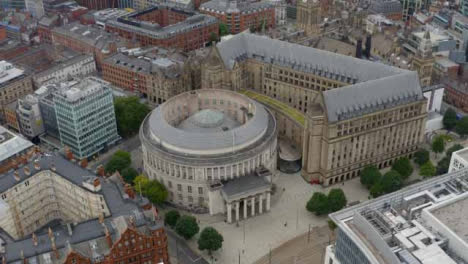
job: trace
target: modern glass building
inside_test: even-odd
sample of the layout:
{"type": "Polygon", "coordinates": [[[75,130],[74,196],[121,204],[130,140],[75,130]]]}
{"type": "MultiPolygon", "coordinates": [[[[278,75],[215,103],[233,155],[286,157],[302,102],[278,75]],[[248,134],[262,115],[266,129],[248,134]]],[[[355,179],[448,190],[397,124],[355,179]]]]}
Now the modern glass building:
{"type": "Polygon", "coordinates": [[[78,159],[88,158],[101,151],[106,150],[108,146],[115,144],[120,138],[117,131],[116,119],[114,109],[112,92],[108,82],[102,80],[94,77],[89,77],[55,93],[53,98],[54,102],[58,128],[60,133],[60,138],[62,145],[69,147],[78,159]]]}

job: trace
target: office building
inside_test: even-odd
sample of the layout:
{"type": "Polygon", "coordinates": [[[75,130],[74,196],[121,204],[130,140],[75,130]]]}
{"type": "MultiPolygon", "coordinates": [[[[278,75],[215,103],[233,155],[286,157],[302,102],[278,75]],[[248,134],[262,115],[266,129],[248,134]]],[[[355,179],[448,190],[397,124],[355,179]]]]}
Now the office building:
{"type": "Polygon", "coordinates": [[[330,218],[337,226],[335,243],[327,247],[324,263],[343,264],[377,264],[392,263],[396,264],[415,263],[423,264],[436,263],[452,264],[468,262],[467,229],[466,221],[468,194],[466,186],[468,186],[468,172],[465,168],[458,171],[417,183],[390,194],[330,214],[330,218]]]}
{"type": "Polygon", "coordinates": [[[306,180],[319,182],[325,185],[336,183],[358,176],[365,166],[372,164],[380,168],[388,167],[396,160],[402,157],[411,157],[424,139],[425,125],[427,113],[427,100],[423,97],[417,73],[377,63],[286,42],[246,33],[242,33],[215,45],[202,66],[202,88],[224,89],[242,92],[266,105],[276,114],[279,137],[288,139],[302,154],[302,174],[306,180]]]}
{"type": "Polygon", "coordinates": [[[119,17],[113,20],[106,21],[106,30],[109,32],[116,32],[120,36],[127,39],[136,39],[143,47],[148,45],[168,48],[176,48],[182,51],[188,51],[198,49],[203,47],[215,37],[217,38],[218,34],[218,21],[213,17],[186,10],[181,9],[170,4],[158,4],[147,9],[119,17]]]}
{"type": "Polygon", "coordinates": [[[62,89],[54,93],[53,101],[55,105],[55,109],[60,138],[62,145],[69,147],[77,158],[81,159],[91,157],[97,153],[106,149],[116,143],[121,138],[118,134],[114,109],[112,91],[109,83],[94,77],[88,77],[80,81],[73,83],[65,89],[62,89]]]}
{"type": "Polygon", "coordinates": [[[231,34],[236,34],[247,29],[252,29],[258,31],[264,29],[268,29],[276,25],[275,18],[275,14],[276,10],[274,5],[267,1],[254,2],[237,0],[233,1],[223,0],[212,0],[201,4],[199,10],[203,13],[217,18],[220,22],[225,24],[231,34]]]}
{"type": "Polygon", "coordinates": [[[15,66],[7,61],[0,61],[0,123],[5,123],[4,110],[5,106],[15,101],[24,96],[33,92],[32,78],[25,70],[15,66]]]}
{"type": "Polygon", "coordinates": [[[45,131],[41,113],[39,106],[39,100],[35,95],[29,94],[22,98],[18,99],[17,107],[16,111],[20,130],[21,134],[22,134],[31,140],[37,140],[38,136],[44,133],[45,131]]]}

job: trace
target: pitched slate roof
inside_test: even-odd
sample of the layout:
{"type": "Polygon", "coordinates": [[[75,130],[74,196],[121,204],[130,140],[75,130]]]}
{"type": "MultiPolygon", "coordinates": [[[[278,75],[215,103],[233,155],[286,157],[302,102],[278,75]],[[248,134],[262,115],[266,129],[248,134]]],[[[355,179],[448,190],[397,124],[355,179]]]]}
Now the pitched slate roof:
{"type": "Polygon", "coordinates": [[[249,58],[258,60],[268,63],[291,68],[295,70],[310,73],[349,84],[341,88],[336,88],[323,93],[325,106],[329,123],[354,117],[358,114],[363,114],[364,107],[368,113],[384,107],[414,100],[419,100],[423,98],[417,74],[412,72],[383,64],[360,59],[287,42],[251,34],[245,32],[217,44],[217,48],[226,68],[232,69],[236,63],[249,58]]]}

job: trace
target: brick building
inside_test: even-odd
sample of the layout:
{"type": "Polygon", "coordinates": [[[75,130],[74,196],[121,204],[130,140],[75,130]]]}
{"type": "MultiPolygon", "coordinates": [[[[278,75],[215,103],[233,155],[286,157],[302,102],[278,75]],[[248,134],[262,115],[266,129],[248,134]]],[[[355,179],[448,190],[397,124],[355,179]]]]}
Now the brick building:
{"type": "Polygon", "coordinates": [[[0,225],[3,231],[0,236],[4,242],[1,254],[3,264],[17,263],[84,264],[108,264],[133,263],[137,264],[160,263],[169,264],[166,234],[162,222],[158,219],[156,208],[145,198],[137,196],[132,188],[124,183],[119,174],[104,179],[85,169],[86,162],[71,162],[73,155],[66,151],[67,159],[58,154],[44,155],[35,155],[32,162],[27,162],[19,169],[5,173],[0,179],[0,187],[2,211],[0,225]],[[50,225],[50,221],[57,221],[57,224],[50,225]],[[51,194],[50,189],[56,190],[51,194]]]}
{"type": "Polygon", "coordinates": [[[268,29],[275,26],[275,6],[268,2],[231,1],[225,0],[214,0],[202,3],[199,9],[202,13],[213,16],[217,18],[228,27],[228,30],[232,35],[243,31],[247,29],[253,29],[258,30],[264,28],[268,29]]]}
{"type": "Polygon", "coordinates": [[[154,106],[158,105],[164,102],[168,99],[183,92],[200,88],[200,80],[201,70],[199,63],[207,53],[199,52],[194,52],[184,53],[162,50],[161,52],[157,51],[153,51],[141,54],[137,57],[120,53],[106,59],[102,65],[102,77],[113,84],[126,90],[135,91],[147,96],[149,103],[154,106]]]}
{"type": "Polygon", "coordinates": [[[43,17],[38,21],[37,32],[39,36],[40,42],[43,43],[52,44],[52,32],[51,32],[54,27],[59,25],[59,16],[57,15],[52,15],[50,16],[45,16],[43,17]]]}
{"type": "Polygon", "coordinates": [[[98,10],[109,8],[117,8],[118,6],[118,1],[116,0],[77,0],[77,3],[81,5],[82,6],[84,6],[89,9],[98,10]]]}
{"type": "Polygon", "coordinates": [[[129,41],[125,41],[111,33],[109,33],[97,27],[89,25],[83,25],[77,22],[72,22],[74,23],[67,24],[60,27],[57,27],[52,30],[52,41],[54,45],[62,45],[78,52],[94,55],[97,69],[100,70],[100,67],[103,60],[117,52],[117,48],[126,46],[131,47],[134,45],[129,41]]]}
{"type": "Polygon", "coordinates": [[[136,39],[143,47],[148,45],[171,48],[176,48],[185,51],[195,50],[204,47],[206,43],[210,42],[213,35],[218,37],[218,21],[213,17],[177,8],[168,4],[160,4],[145,10],[122,16],[106,22],[106,30],[110,32],[116,32],[122,37],[128,39],[136,39]]]}
{"type": "Polygon", "coordinates": [[[27,161],[37,150],[34,144],[27,140],[21,136],[2,126],[0,126],[0,175],[18,167],[21,164],[27,163],[27,161]]]}
{"type": "Polygon", "coordinates": [[[465,80],[461,79],[452,79],[446,78],[441,81],[445,86],[444,101],[451,105],[456,107],[466,113],[468,113],[468,85],[465,80]]]}

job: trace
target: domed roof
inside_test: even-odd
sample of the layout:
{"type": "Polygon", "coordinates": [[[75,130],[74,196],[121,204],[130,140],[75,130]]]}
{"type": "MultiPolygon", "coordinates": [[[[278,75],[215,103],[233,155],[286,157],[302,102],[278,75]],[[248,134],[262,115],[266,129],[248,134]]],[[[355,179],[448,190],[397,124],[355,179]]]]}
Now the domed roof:
{"type": "Polygon", "coordinates": [[[193,121],[197,126],[207,128],[216,127],[222,124],[224,119],[224,115],[225,114],[220,111],[213,109],[205,109],[198,112],[193,115],[193,121]]]}

